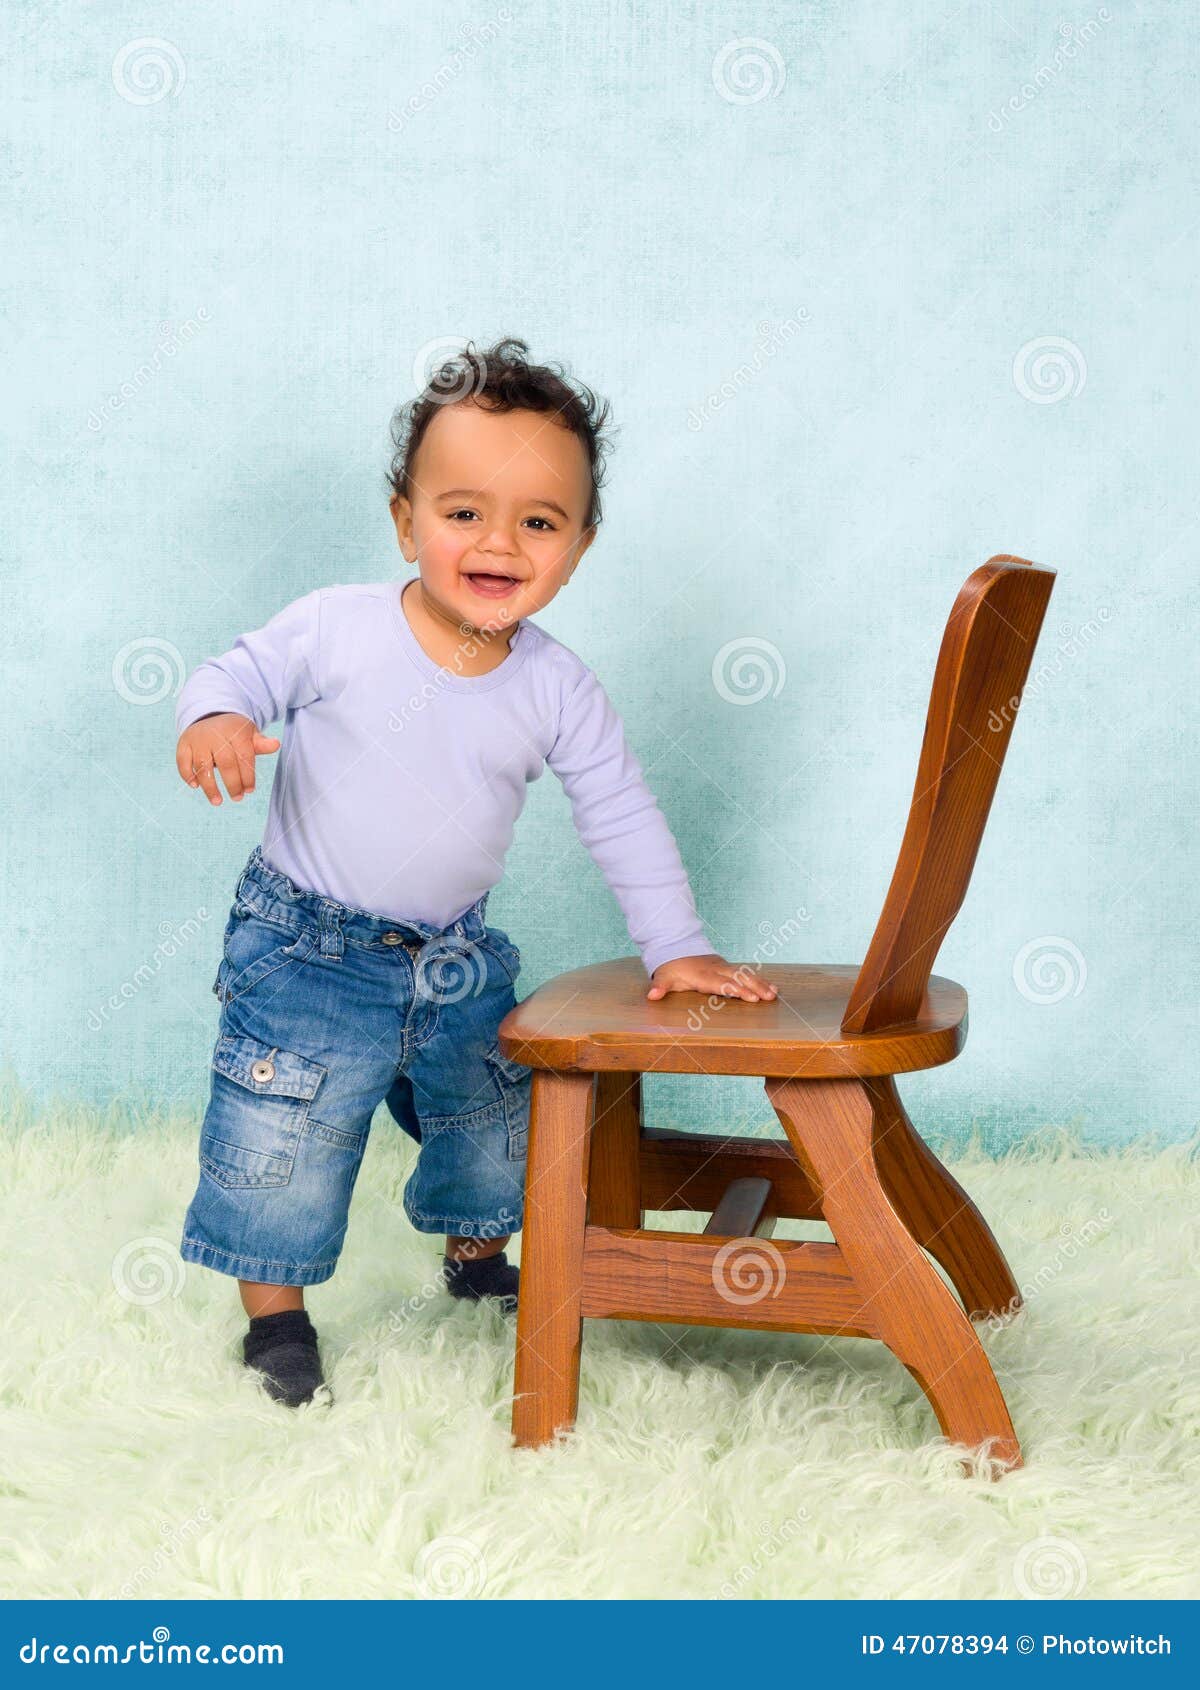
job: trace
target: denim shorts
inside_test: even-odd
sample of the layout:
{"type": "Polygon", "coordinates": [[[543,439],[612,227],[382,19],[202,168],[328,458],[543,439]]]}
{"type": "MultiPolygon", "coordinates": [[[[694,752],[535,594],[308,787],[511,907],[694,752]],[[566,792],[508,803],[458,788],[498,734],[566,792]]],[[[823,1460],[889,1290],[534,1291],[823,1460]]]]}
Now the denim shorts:
{"type": "Polygon", "coordinates": [[[514,1004],[520,955],[505,933],[484,923],[487,893],[446,930],[358,910],[296,885],[255,848],[239,879],[214,988],[222,1009],[199,1148],[199,1182],[184,1222],[182,1257],[249,1281],[293,1285],[316,1284],[331,1277],[343,1244],[350,1202],[373,1118],[380,1103],[420,1147],[416,1166],[403,1191],[404,1212],[419,1231],[496,1238],[521,1226],[532,1071],[500,1054],[498,1025],[514,1004]]]}

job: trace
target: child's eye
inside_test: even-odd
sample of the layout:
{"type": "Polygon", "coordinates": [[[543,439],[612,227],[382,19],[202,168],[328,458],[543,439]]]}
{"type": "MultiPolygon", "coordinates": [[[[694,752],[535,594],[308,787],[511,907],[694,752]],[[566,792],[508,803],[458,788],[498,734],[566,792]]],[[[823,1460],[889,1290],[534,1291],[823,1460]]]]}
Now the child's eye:
{"type": "MultiPolygon", "coordinates": [[[[448,512],[448,520],[456,522],[461,518],[471,520],[478,514],[468,507],[462,507],[448,512]]],[[[555,532],[554,525],[546,519],[539,516],[535,516],[526,520],[531,523],[537,523],[541,525],[536,531],[555,532]]]]}

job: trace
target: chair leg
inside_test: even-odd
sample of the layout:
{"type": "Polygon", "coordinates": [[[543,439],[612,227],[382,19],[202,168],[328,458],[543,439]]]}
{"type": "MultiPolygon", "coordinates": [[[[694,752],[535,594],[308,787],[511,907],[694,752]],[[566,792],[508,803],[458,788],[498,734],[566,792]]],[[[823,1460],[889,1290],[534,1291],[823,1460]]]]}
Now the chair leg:
{"type": "Polygon", "coordinates": [[[766,1082],[766,1092],[804,1168],[820,1193],[823,1211],[880,1336],[916,1380],[931,1403],[946,1438],[974,1449],[990,1443],[989,1455],[1013,1466],[1021,1465],[1020,1450],[1003,1397],[979,1338],[948,1288],[906,1228],[880,1178],[873,1151],[874,1118],[871,1095],[861,1081],[772,1079],[766,1082]]]}
{"type": "Polygon", "coordinates": [[[582,1321],[581,1314],[588,1158],[594,1105],[594,1075],[535,1070],[532,1089],[519,1300],[512,1428],[515,1444],[528,1447],[545,1443],[574,1424],[577,1410],[582,1321]]]}
{"type": "Polygon", "coordinates": [[[896,1210],[915,1240],[939,1261],[957,1289],[969,1318],[1014,1315],[1022,1305],[1021,1294],[997,1241],[974,1202],[914,1129],[891,1077],[864,1080],[875,1113],[874,1146],[879,1174],[896,1210]]]}
{"type": "Polygon", "coordinates": [[[589,1182],[589,1224],[613,1228],[640,1229],[643,1223],[640,1164],[642,1116],[641,1075],[635,1072],[605,1071],[595,1074],[596,1085],[589,1182]]]}

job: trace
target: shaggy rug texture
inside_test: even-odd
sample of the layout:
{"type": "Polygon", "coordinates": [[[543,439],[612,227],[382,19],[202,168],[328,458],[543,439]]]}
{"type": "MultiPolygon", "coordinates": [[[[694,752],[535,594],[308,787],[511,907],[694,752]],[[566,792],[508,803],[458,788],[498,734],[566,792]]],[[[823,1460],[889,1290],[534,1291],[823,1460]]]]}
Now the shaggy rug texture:
{"type": "MultiPolygon", "coordinates": [[[[291,1412],[269,1401],[239,1361],[243,1319],[233,1281],[178,1259],[177,1237],[196,1174],[197,1119],[67,1107],[37,1109],[10,1083],[0,1138],[4,1284],[0,1378],[0,1593],[6,1596],[111,1598],[698,1597],[1193,1597],[1199,1594],[1200,1392],[1197,1388],[1197,1147],[1090,1152],[1061,1132],[998,1160],[972,1150],[954,1168],[992,1223],[1028,1299],[1016,1322],[983,1332],[1029,1463],[997,1484],[961,1473],[915,1383],[882,1346],[864,1341],[632,1323],[586,1323],[578,1431],[550,1451],[513,1451],[508,1432],[515,1324],[494,1310],[454,1305],[437,1286],[438,1242],[412,1232],[399,1206],[412,1148],[380,1112],[356,1193],[346,1249],[336,1276],[308,1294],[335,1402],[291,1412]]],[[[817,1224],[790,1223],[779,1236],[828,1236],[817,1224]]]]}

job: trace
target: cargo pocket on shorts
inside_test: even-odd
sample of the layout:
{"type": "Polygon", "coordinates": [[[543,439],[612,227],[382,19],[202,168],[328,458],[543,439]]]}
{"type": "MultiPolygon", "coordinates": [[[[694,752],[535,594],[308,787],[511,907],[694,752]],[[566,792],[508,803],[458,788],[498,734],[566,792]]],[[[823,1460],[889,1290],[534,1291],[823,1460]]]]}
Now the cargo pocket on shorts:
{"type": "Polygon", "coordinates": [[[485,1058],[492,1070],[503,1102],[507,1129],[508,1156],[510,1160],[522,1160],[526,1154],[532,1079],[532,1068],[512,1061],[502,1054],[498,1041],[485,1054],[485,1058]]]}
{"type": "Polygon", "coordinates": [[[217,1042],[212,1064],[212,1094],[201,1135],[199,1164],[217,1183],[226,1188],[266,1188],[286,1185],[291,1177],[298,1143],[306,1124],[310,1105],[327,1071],[325,1067],[299,1054],[288,1052],[244,1035],[223,1035],[217,1042]]]}

